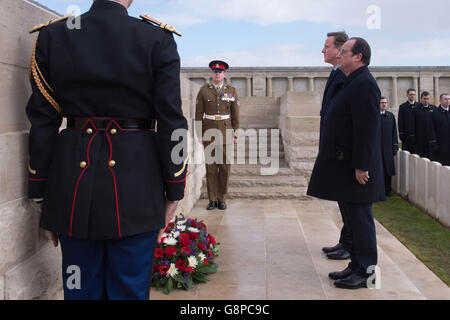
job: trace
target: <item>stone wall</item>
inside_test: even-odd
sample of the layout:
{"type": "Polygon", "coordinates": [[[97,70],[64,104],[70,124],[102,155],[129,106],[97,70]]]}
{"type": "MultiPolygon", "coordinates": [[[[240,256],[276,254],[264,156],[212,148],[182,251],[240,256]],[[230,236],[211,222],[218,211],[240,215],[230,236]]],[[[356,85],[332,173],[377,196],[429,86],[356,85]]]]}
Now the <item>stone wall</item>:
{"type": "MultiPolygon", "coordinates": [[[[240,97],[271,97],[278,98],[289,92],[313,92],[321,95],[325,87],[331,68],[327,67],[286,67],[246,68],[241,67],[237,68],[230,68],[227,73],[227,81],[235,86],[240,97]]],[[[450,91],[450,67],[371,67],[371,72],[377,80],[383,95],[389,98],[391,111],[397,114],[399,105],[406,101],[406,89],[413,88],[419,91],[430,91],[432,103],[438,104],[439,94],[445,91],[450,91]]],[[[182,73],[189,79],[200,85],[211,82],[209,68],[183,68],[182,73]]]]}
{"type": "Polygon", "coordinates": [[[450,180],[450,167],[443,166],[437,162],[432,162],[428,159],[422,158],[415,154],[411,154],[406,151],[400,151],[397,155],[395,161],[397,175],[392,180],[393,190],[424,211],[436,219],[445,226],[450,228],[450,198],[448,195],[448,184],[450,180]]]}
{"type": "MultiPolygon", "coordinates": [[[[29,123],[25,113],[25,107],[31,92],[28,75],[30,57],[37,34],[29,35],[27,31],[35,25],[56,18],[56,14],[34,3],[21,0],[1,0],[0,23],[0,112],[2,116],[0,120],[0,300],[31,299],[62,299],[61,260],[60,248],[54,248],[43,230],[39,229],[40,206],[27,199],[27,150],[29,123]]],[[[186,184],[186,197],[179,204],[177,211],[188,213],[198,200],[203,177],[205,173],[204,165],[189,165],[189,173],[186,184]]],[[[181,76],[183,111],[191,125],[190,117],[195,113],[195,98],[200,86],[181,76]]],[[[193,148],[200,148],[197,139],[193,139],[191,130],[190,158],[193,153],[193,148]]]]}
{"type": "Polygon", "coordinates": [[[44,234],[38,227],[40,215],[40,206],[26,200],[27,188],[27,145],[29,124],[25,112],[26,103],[31,92],[28,78],[29,62],[36,35],[29,35],[28,30],[36,24],[55,18],[55,14],[26,1],[8,0],[2,0],[0,15],[0,112],[2,116],[0,120],[0,299],[44,299],[60,297],[61,288],[60,251],[52,246],[44,234]]]}

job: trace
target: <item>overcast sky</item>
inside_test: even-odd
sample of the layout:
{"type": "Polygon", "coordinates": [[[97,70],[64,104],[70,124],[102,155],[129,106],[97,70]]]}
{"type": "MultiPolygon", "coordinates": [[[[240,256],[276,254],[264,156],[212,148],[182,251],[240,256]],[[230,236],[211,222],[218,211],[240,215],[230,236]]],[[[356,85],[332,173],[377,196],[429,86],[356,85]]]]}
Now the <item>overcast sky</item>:
{"type": "MultiPolygon", "coordinates": [[[[135,0],[129,10],[129,14],[136,17],[145,13],[165,23],[173,25],[184,35],[180,38],[176,37],[183,67],[206,67],[211,59],[224,59],[233,67],[280,66],[325,66],[321,52],[327,32],[345,30],[351,36],[360,36],[369,41],[373,51],[372,65],[383,66],[450,66],[450,4],[449,0],[348,0],[170,0],[135,0]]],[[[89,10],[92,0],[36,0],[40,3],[64,15],[70,6],[79,6],[81,13],[89,10]]]]}

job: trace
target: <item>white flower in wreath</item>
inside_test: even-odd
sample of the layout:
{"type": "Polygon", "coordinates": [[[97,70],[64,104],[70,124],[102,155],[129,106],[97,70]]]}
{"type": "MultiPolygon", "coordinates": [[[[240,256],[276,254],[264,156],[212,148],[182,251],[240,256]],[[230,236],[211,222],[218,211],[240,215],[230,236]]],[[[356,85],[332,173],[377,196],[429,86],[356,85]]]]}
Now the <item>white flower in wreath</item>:
{"type": "Polygon", "coordinates": [[[195,233],[199,233],[201,231],[198,229],[193,227],[189,227],[188,230],[195,233]]]}
{"type": "Polygon", "coordinates": [[[184,225],[178,225],[177,228],[177,230],[181,231],[185,231],[186,230],[186,226],[184,225]]]}
{"type": "Polygon", "coordinates": [[[168,271],[167,272],[166,276],[174,277],[178,274],[178,270],[175,265],[174,263],[171,263],[168,271]]]}
{"type": "Polygon", "coordinates": [[[163,233],[161,237],[163,238],[167,238],[168,236],[168,234],[167,233],[163,233]]]}
{"type": "Polygon", "coordinates": [[[185,219],[183,220],[177,221],[177,225],[183,225],[188,221],[185,219]]]}
{"type": "Polygon", "coordinates": [[[172,237],[169,237],[164,239],[164,244],[166,244],[170,246],[173,246],[177,244],[177,240],[176,239],[172,237]]]}
{"type": "Polygon", "coordinates": [[[176,238],[178,238],[180,234],[180,232],[178,231],[173,232],[171,233],[171,237],[176,238]]]}
{"type": "Polygon", "coordinates": [[[198,261],[196,257],[194,256],[189,256],[188,259],[189,267],[193,267],[193,268],[197,267],[198,263],[198,261]]]}
{"type": "Polygon", "coordinates": [[[200,262],[204,262],[205,257],[206,258],[205,254],[201,253],[199,253],[198,256],[200,262]]]}

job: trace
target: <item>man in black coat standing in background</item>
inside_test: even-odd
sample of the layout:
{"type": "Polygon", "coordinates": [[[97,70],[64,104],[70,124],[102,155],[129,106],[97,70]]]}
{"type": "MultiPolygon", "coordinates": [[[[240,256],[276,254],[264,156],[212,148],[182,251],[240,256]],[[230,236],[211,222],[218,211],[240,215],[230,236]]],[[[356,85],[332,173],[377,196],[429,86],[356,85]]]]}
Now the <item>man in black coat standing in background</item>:
{"type": "MultiPolygon", "coordinates": [[[[337,57],[340,49],[345,42],[348,41],[348,35],[344,32],[334,32],[332,33],[328,33],[322,52],[324,55],[324,61],[332,65],[333,69],[326,84],[322,103],[320,124],[320,135],[319,150],[320,150],[324,136],[322,133],[323,122],[332,102],[333,99],[338,93],[341,90],[346,78],[345,74],[339,69],[337,57]]],[[[330,247],[325,247],[322,249],[327,255],[328,259],[342,260],[350,258],[351,235],[345,223],[344,216],[342,213],[342,209],[340,207],[343,221],[343,227],[342,227],[339,241],[337,245],[330,247]]]]}
{"type": "Polygon", "coordinates": [[[450,114],[449,110],[450,100],[450,95],[446,93],[440,95],[440,105],[437,109],[432,115],[433,125],[435,130],[437,141],[438,147],[437,152],[434,153],[433,160],[439,162],[445,166],[450,166],[450,114]]]}
{"type": "Polygon", "coordinates": [[[343,45],[338,56],[339,67],[347,77],[346,81],[342,90],[333,101],[324,119],[322,133],[325,137],[314,166],[307,193],[308,195],[327,200],[338,201],[345,217],[345,221],[349,228],[352,235],[352,245],[350,249],[351,261],[347,268],[343,271],[330,273],[329,277],[334,280],[337,287],[351,289],[367,287],[377,264],[377,251],[375,227],[372,211],[372,203],[385,200],[384,185],[381,152],[380,102],[381,95],[378,85],[368,69],[371,57],[371,50],[369,45],[363,38],[352,38],[343,45]]]}
{"type": "Polygon", "coordinates": [[[392,189],[392,176],[395,176],[395,171],[394,158],[398,151],[398,141],[397,128],[395,118],[393,113],[387,111],[388,101],[387,97],[381,97],[380,107],[381,113],[382,147],[382,153],[385,187],[386,196],[390,196],[392,189]]]}
{"type": "Polygon", "coordinates": [[[414,153],[418,154],[421,157],[427,158],[431,160],[433,156],[433,153],[437,152],[438,147],[436,137],[435,131],[432,119],[432,115],[437,109],[434,105],[430,104],[430,92],[424,91],[421,95],[421,101],[418,106],[414,110],[414,115],[412,124],[415,137],[414,153]]]}
{"type": "Polygon", "coordinates": [[[414,110],[419,104],[415,101],[417,93],[415,89],[408,89],[407,94],[408,101],[400,105],[398,113],[398,126],[400,139],[402,142],[402,150],[412,153],[414,152],[414,135],[413,126],[412,122],[414,121],[414,110]]]}

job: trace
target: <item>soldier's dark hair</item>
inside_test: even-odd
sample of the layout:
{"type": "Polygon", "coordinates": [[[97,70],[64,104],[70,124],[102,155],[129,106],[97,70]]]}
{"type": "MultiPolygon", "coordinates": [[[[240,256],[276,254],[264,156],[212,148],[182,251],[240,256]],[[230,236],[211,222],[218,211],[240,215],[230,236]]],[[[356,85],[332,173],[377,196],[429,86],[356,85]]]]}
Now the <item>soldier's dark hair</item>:
{"type": "Polygon", "coordinates": [[[360,54],[362,54],[362,60],[361,58],[362,63],[366,66],[369,66],[371,61],[371,48],[367,41],[362,38],[356,37],[354,37],[349,40],[356,40],[355,44],[353,46],[352,51],[353,55],[360,54]]]}
{"type": "Polygon", "coordinates": [[[422,98],[426,96],[429,96],[431,94],[427,91],[423,91],[425,92],[422,92],[421,97],[422,98]]]}
{"type": "Polygon", "coordinates": [[[416,92],[416,90],[411,88],[407,90],[407,94],[408,94],[412,91],[416,92]]]}
{"type": "Polygon", "coordinates": [[[440,95],[440,99],[441,101],[443,97],[450,94],[446,93],[443,93],[440,95]]]}
{"type": "Polygon", "coordinates": [[[382,99],[388,100],[388,98],[384,96],[381,96],[380,100],[384,100],[382,99]]]}
{"type": "Polygon", "coordinates": [[[327,37],[334,37],[334,45],[336,48],[340,48],[347,40],[348,42],[349,37],[345,31],[341,31],[343,32],[331,32],[327,34],[327,37]]]}

